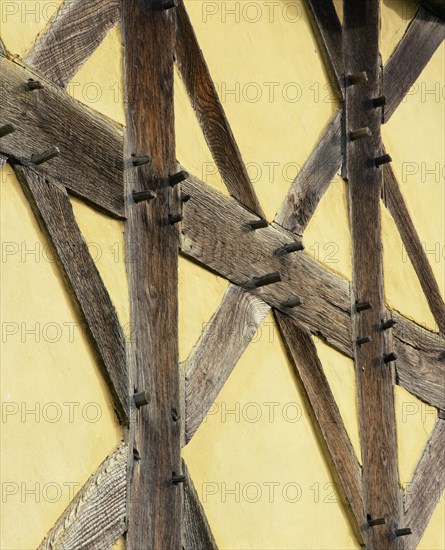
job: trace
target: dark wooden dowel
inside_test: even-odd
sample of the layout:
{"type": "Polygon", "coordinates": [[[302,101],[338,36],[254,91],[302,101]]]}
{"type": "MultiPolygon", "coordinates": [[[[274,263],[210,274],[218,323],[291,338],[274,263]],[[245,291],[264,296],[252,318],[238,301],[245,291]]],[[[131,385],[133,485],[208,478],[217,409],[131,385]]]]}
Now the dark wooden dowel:
{"type": "Polygon", "coordinates": [[[383,361],[385,364],[389,363],[393,361],[396,361],[398,357],[395,352],[391,352],[386,354],[383,356],[383,361]]]}
{"type": "Polygon", "coordinates": [[[282,280],[281,275],[279,272],[273,272],[260,277],[254,277],[252,280],[253,285],[257,288],[271,284],[279,282],[282,280]]]}
{"type": "Polygon", "coordinates": [[[182,221],[183,217],[179,214],[174,214],[176,215],[170,214],[168,216],[168,220],[170,225],[173,225],[177,223],[182,221]]]}
{"type": "Polygon", "coordinates": [[[372,304],[368,301],[364,301],[362,302],[356,302],[355,307],[357,312],[359,312],[367,310],[372,308],[372,304]]]}
{"type": "Polygon", "coordinates": [[[149,402],[149,396],[148,391],[145,390],[140,392],[135,393],[133,397],[136,407],[139,408],[142,406],[147,405],[149,402]]]}
{"type": "Polygon", "coordinates": [[[389,319],[387,320],[382,322],[381,325],[381,330],[386,330],[390,329],[396,325],[397,324],[395,320],[393,319],[389,319]]]}
{"type": "Polygon", "coordinates": [[[392,162],[392,158],[389,154],[385,154],[383,155],[378,157],[374,160],[376,168],[384,164],[386,164],[392,162]]]}
{"type": "Polygon", "coordinates": [[[183,181],[186,180],[189,176],[188,172],[184,171],[181,171],[177,173],[172,175],[168,175],[168,182],[171,187],[173,187],[183,181]]]}
{"type": "Polygon", "coordinates": [[[180,483],[184,483],[188,480],[187,479],[186,475],[180,474],[182,475],[178,475],[174,473],[172,475],[172,481],[174,485],[176,485],[180,483]]]}
{"type": "Polygon", "coordinates": [[[288,254],[293,252],[300,251],[304,250],[304,246],[302,242],[296,241],[295,242],[289,243],[280,248],[278,252],[282,254],[288,254]]]}
{"type": "Polygon", "coordinates": [[[39,165],[52,159],[60,154],[60,151],[58,147],[53,147],[41,153],[37,154],[33,154],[31,157],[31,162],[36,165],[39,165]]]}
{"type": "Polygon", "coordinates": [[[365,82],[367,82],[368,78],[366,71],[365,71],[358,73],[349,75],[348,78],[348,83],[352,85],[356,85],[361,84],[365,82]]]}
{"type": "Polygon", "coordinates": [[[299,306],[303,304],[303,299],[298,297],[294,297],[282,303],[282,306],[286,308],[293,308],[299,306]]]}
{"type": "Polygon", "coordinates": [[[368,127],[364,127],[350,132],[350,140],[353,141],[360,139],[373,136],[371,131],[368,127]]]}
{"type": "Polygon", "coordinates": [[[139,192],[133,191],[133,199],[135,203],[138,203],[143,201],[152,200],[156,198],[157,197],[156,193],[150,190],[146,190],[139,192]]]}
{"type": "Polygon", "coordinates": [[[374,519],[368,519],[368,525],[369,527],[373,527],[378,525],[382,525],[386,524],[386,518],[376,518],[374,519]]]}
{"type": "Polygon", "coordinates": [[[371,336],[363,336],[365,337],[358,338],[356,341],[359,346],[363,345],[363,344],[371,342],[372,340],[371,336]]]}
{"type": "Polygon", "coordinates": [[[32,80],[34,79],[29,79],[26,84],[26,85],[29,90],[34,90],[43,89],[44,87],[44,86],[40,81],[32,80]]]}
{"type": "Polygon", "coordinates": [[[387,101],[385,96],[380,96],[378,97],[373,99],[372,102],[373,106],[376,108],[382,107],[386,105],[387,101]]]}
{"type": "Polygon", "coordinates": [[[398,537],[402,536],[411,535],[412,533],[411,529],[409,528],[397,528],[399,529],[395,529],[395,535],[398,537]]]}
{"type": "Polygon", "coordinates": [[[269,224],[267,220],[263,219],[258,219],[260,220],[255,220],[249,221],[247,225],[253,230],[264,228],[268,227],[269,224]]]}
{"type": "Polygon", "coordinates": [[[177,4],[175,0],[167,0],[167,1],[162,3],[162,9],[166,10],[169,9],[177,7],[177,4]]]}
{"type": "Polygon", "coordinates": [[[184,203],[188,202],[191,198],[191,195],[189,194],[184,194],[186,193],[182,194],[181,195],[181,202],[184,203]]]}
{"type": "Polygon", "coordinates": [[[131,161],[133,166],[135,167],[143,165],[151,162],[152,158],[150,155],[143,155],[141,156],[132,156],[131,161]]]}
{"type": "Polygon", "coordinates": [[[0,138],[5,136],[15,131],[15,129],[13,125],[11,124],[6,124],[0,127],[0,138]]]}

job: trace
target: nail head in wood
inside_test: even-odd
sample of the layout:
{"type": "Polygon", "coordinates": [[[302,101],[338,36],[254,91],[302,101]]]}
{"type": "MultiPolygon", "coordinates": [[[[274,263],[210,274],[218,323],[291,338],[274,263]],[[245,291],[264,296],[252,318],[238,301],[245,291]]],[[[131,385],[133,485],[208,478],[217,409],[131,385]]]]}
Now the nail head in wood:
{"type": "Polygon", "coordinates": [[[371,131],[368,127],[364,127],[350,132],[350,140],[353,141],[373,136],[371,131]]]}
{"type": "Polygon", "coordinates": [[[60,154],[60,151],[58,147],[53,147],[41,153],[37,154],[33,154],[31,157],[31,162],[36,165],[39,165],[52,159],[60,154]]]}
{"type": "Polygon", "coordinates": [[[383,358],[383,362],[386,364],[397,360],[398,356],[394,352],[390,352],[390,353],[384,355],[383,358]]]}
{"type": "Polygon", "coordinates": [[[392,162],[392,157],[388,154],[386,154],[375,158],[374,163],[375,161],[375,166],[378,167],[384,164],[386,164],[392,162]]]}
{"type": "Polygon", "coordinates": [[[358,338],[356,341],[359,346],[363,345],[363,344],[371,342],[372,340],[371,336],[363,336],[365,337],[358,338]]]}
{"type": "Polygon", "coordinates": [[[133,397],[136,407],[139,408],[149,403],[149,396],[148,391],[145,390],[140,392],[135,393],[133,397]]]}
{"type": "Polygon", "coordinates": [[[177,223],[182,221],[183,218],[182,217],[180,214],[176,214],[176,215],[169,214],[168,219],[170,225],[173,225],[177,223]]]}
{"type": "Polygon", "coordinates": [[[395,535],[398,537],[402,536],[411,535],[412,533],[411,529],[409,528],[397,528],[399,529],[395,529],[395,535]]]}
{"type": "Polygon", "coordinates": [[[148,155],[144,155],[142,156],[132,156],[131,161],[133,166],[135,167],[143,165],[151,162],[152,158],[148,155]]]}
{"type": "Polygon", "coordinates": [[[2,126],[0,126],[0,138],[5,136],[15,131],[15,129],[13,125],[11,124],[6,124],[2,126]]]}
{"type": "Polygon", "coordinates": [[[283,254],[288,254],[293,252],[300,251],[304,250],[304,246],[302,242],[295,241],[284,245],[280,250],[279,248],[279,252],[283,254]]]}
{"type": "Polygon", "coordinates": [[[396,321],[392,319],[388,319],[388,320],[382,322],[381,325],[381,330],[386,330],[390,329],[396,325],[396,321]]]}
{"type": "Polygon", "coordinates": [[[259,219],[261,220],[253,220],[248,222],[247,225],[253,230],[264,228],[268,227],[268,221],[264,219],[259,219]]]}
{"type": "Polygon", "coordinates": [[[367,310],[372,308],[372,304],[368,301],[364,301],[362,302],[356,302],[355,307],[357,312],[359,312],[367,310]]]}
{"type": "Polygon", "coordinates": [[[144,201],[152,200],[156,198],[157,197],[156,193],[150,190],[146,190],[139,192],[133,191],[133,199],[135,203],[138,203],[144,201]]]}
{"type": "Polygon", "coordinates": [[[373,99],[372,101],[373,105],[375,108],[382,107],[386,105],[387,101],[385,96],[380,96],[378,97],[373,99]]]}
{"type": "Polygon", "coordinates": [[[36,80],[30,79],[27,82],[27,87],[29,90],[33,90],[44,89],[44,86],[40,81],[36,80]]]}
{"type": "Polygon", "coordinates": [[[178,475],[174,473],[172,475],[172,481],[174,485],[176,485],[180,483],[185,483],[187,479],[186,476],[187,475],[178,475]]]}
{"type": "Polygon", "coordinates": [[[368,519],[368,526],[371,527],[378,525],[381,525],[386,524],[386,518],[377,518],[373,519],[368,519]]]}
{"type": "Polygon", "coordinates": [[[303,304],[303,299],[302,299],[298,297],[294,297],[282,303],[282,306],[285,308],[293,308],[299,306],[303,304]]]}
{"type": "Polygon", "coordinates": [[[368,78],[366,71],[363,71],[363,72],[352,74],[348,76],[348,80],[349,84],[354,85],[363,84],[361,83],[367,82],[368,78]]]}
{"type": "Polygon", "coordinates": [[[172,175],[168,175],[168,182],[171,187],[173,187],[183,181],[186,180],[189,176],[188,172],[184,171],[181,171],[177,173],[172,175]]]}
{"type": "Polygon", "coordinates": [[[271,284],[279,282],[282,280],[281,275],[279,272],[273,272],[260,277],[254,277],[252,280],[253,285],[257,288],[271,284]]]}

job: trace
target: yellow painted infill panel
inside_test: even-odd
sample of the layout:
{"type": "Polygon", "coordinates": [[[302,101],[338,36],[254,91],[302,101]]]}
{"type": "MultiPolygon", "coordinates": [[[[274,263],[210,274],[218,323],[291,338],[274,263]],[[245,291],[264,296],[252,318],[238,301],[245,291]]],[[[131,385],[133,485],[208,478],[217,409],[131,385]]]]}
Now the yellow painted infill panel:
{"type": "Polygon", "coordinates": [[[71,202],[76,220],[87,244],[92,257],[109,293],[118,314],[119,319],[128,336],[130,319],[129,306],[129,296],[126,259],[124,251],[124,222],[112,218],[87,205],[81,200],[71,197],[71,202]]]}
{"type": "Polygon", "coordinates": [[[424,534],[417,547],[417,550],[443,550],[445,547],[445,491],[444,491],[434,512],[425,530],[424,534]]]}
{"type": "Polygon", "coordinates": [[[212,2],[188,0],[186,6],[224,109],[257,193],[268,219],[272,220],[285,197],[294,178],[313,149],[322,130],[338,107],[330,91],[327,76],[304,3],[300,2],[212,2]]]}
{"type": "Polygon", "coordinates": [[[208,147],[196,116],[189,99],[185,86],[175,64],[174,88],[175,127],[176,135],[176,155],[178,162],[182,164],[190,173],[197,177],[205,183],[212,186],[227,196],[230,195],[222,179],[208,147]]]}
{"type": "Polygon", "coordinates": [[[306,252],[310,254],[327,268],[350,280],[352,279],[351,250],[351,242],[349,226],[346,184],[340,176],[336,175],[322,198],[307,227],[303,237],[306,252]]]}
{"type": "Polygon", "coordinates": [[[122,438],[122,430],[115,416],[110,396],[60,273],[52,258],[47,240],[40,230],[16,179],[8,166],[1,171],[1,238],[2,242],[1,279],[2,354],[1,359],[2,416],[1,421],[2,508],[1,547],[10,550],[36,548],[74,496],[109,453],[113,452],[122,438]]]}
{"type": "Polygon", "coordinates": [[[419,0],[382,0],[381,5],[380,49],[382,57],[382,62],[386,63],[388,59],[403,36],[409,25],[416,13],[420,4],[419,0]]]}
{"type": "Polygon", "coordinates": [[[179,362],[187,359],[198,340],[206,325],[217,310],[229,283],[226,279],[221,278],[180,255],[178,272],[179,280],[178,296],[179,302],[179,362]]]}
{"type": "Polygon", "coordinates": [[[437,326],[409,257],[404,247],[398,230],[389,212],[382,203],[381,208],[382,232],[383,258],[385,297],[388,307],[394,309],[428,329],[437,331],[437,326]]]}
{"type": "Polygon", "coordinates": [[[22,57],[33,45],[39,33],[42,32],[58,9],[64,0],[36,0],[16,1],[0,0],[0,35],[8,51],[12,54],[18,55],[22,57]]]}
{"type": "Polygon", "coordinates": [[[67,93],[87,106],[125,126],[124,88],[123,79],[123,50],[120,26],[116,25],[111,29],[102,42],[67,85],[67,93]]]}
{"type": "Polygon", "coordinates": [[[304,393],[296,379],[272,315],[269,314],[238,363],[198,431],[183,453],[219,547],[239,550],[280,549],[346,549],[359,547],[351,530],[346,513],[340,504],[305,402],[304,393]]]}
{"type": "Polygon", "coordinates": [[[436,422],[437,417],[437,413],[436,409],[422,402],[399,386],[395,386],[395,404],[399,461],[399,473],[401,486],[405,488],[413,477],[414,471],[436,422]]]}
{"type": "Polygon", "coordinates": [[[445,297],[445,217],[444,213],[445,197],[445,43],[439,48],[406,97],[406,101],[402,102],[388,123],[382,127],[384,143],[393,160],[392,165],[412,219],[428,258],[443,297],[445,297]]]}
{"type": "Polygon", "coordinates": [[[358,461],[361,463],[361,451],[358,413],[357,390],[354,365],[354,361],[329,346],[319,339],[314,338],[316,345],[318,355],[323,367],[323,370],[327,378],[332,392],[343,420],[347,433],[352,444],[358,461]]]}
{"type": "Polygon", "coordinates": [[[112,550],[125,550],[125,540],[123,536],[121,536],[112,547],[112,550]]]}

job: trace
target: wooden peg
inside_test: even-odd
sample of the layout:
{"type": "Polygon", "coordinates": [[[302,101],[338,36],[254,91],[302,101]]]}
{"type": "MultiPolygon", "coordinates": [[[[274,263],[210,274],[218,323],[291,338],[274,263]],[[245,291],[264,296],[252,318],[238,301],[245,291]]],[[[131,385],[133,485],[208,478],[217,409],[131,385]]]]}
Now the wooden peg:
{"type": "Polygon", "coordinates": [[[0,138],[5,136],[15,131],[15,129],[13,125],[11,124],[6,124],[0,127],[0,138]]]}
{"type": "Polygon", "coordinates": [[[141,460],[141,457],[138,450],[135,448],[133,448],[133,457],[135,461],[137,461],[141,460]]]}
{"type": "Polygon", "coordinates": [[[384,164],[392,162],[392,159],[390,155],[389,154],[385,154],[381,156],[374,159],[375,165],[377,167],[378,167],[384,164]]]}
{"type": "Polygon", "coordinates": [[[176,7],[177,7],[175,0],[167,0],[167,1],[162,3],[162,9],[166,10],[169,9],[176,7]]]}
{"type": "Polygon", "coordinates": [[[279,272],[273,272],[260,277],[254,277],[252,280],[253,286],[257,288],[271,284],[279,282],[282,280],[281,275],[279,272]]]}
{"type": "Polygon", "coordinates": [[[366,343],[368,343],[372,341],[372,340],[371,336],[363,336],[365,337],[358,338],[356,341],[356,343],[360,346],[366,343]]]}
{"type": "Polygon", "coordinates": [[[355,305],[356,311],[359,312],[367,310],[372,308],[372,304],[368,301],[363,301],[365,302],[356,302],[355,305]]]}
{"type": "Polygon", "coordinates": [[[348,80],[349,84],[354,85],[363,84],[361,83],[367,82],[368,78],[366,71],[364,71],[359,73],[350,75],[348,76],[348,80]]]}
{"type": "Polygon", "coordinates": [[[188,202],[191,198],[191,195],[189,194],[181,194],[181,202],[184,203],[188,202]]]}
{"type": "Polygon", "coordinates": [[[288,254],[296,251],[300,251],[304,250],[304,246],[302,242],[296,241],[284,245],[284,246],[278,250],[278,253],[283,254],[288,254]]]}
{"type": "Polygon", "coordinates": [[[149,396],[148,391],[144,390],[145,391],[138,392],[134,394],[133,399],[135,404],[137,408],[141,408],[140,407],[148,404],[149,402],[149,396]]]}
{"type": "Polygon", "coordinates": [[[387,330],[393,327],[397,324],[395,320],[390,318],[389,320],[383,321],[382,322],[380,326],[381,330],[387,330]]]}
{"type": "Polygon", "coordinates": [[[375,108],[382,107],[386,105],[387,101],[385,96],[380,96],[378,97],[373,99],[372,101],[373,105],[375,108]]]}
{"type": "Polygon", "coordinates": [[[172,175],[168,175],[168,184],[169,184],[171,188],[183,181],[189,177],[189,174],[185,171],[181,171],[177,173],[172,175]]]}
{"type": "Polygon", "coordinates": [[[44,88],[44,86],[40,81],[32,79],[29,79],[26,84],[28,89],[31,90],[45,89],[44,88]]]}
{"type": "Polygon", "coordinates": [[[185,475],[182,474],[178,475],[173,472],[172,477],[172,481],[174,485],[176,485],[180,483],[185,483],[187,479],[185,475]]]}
{"type": "Polygon", "coordinates": [[[364,127],[356,130],[351,131],[349,135],[350,135],[350,139],[351,141],[355,141],[361,139],[372,136],[372,132],[371,131],[368,127],[364,127]]]}
{"type": "Polygon", "coordinates": [[[36,165],[39,165],[52,159],[60,154],[60,151],[58,147],[53,147],[39,154],[33,154],[31,157],[31,162],[36,165]]]}
{"type": "Polygon", "coordinates": [[[133,199],[135,203],[138,203],[144,201],[152,200],[156,198],[157,197],[156,193],[150,190],[146,190],[139,192],[133,191],[133,199]]]}
{"type": "Polygon", "coordinates": [[[385,354],[383,357],[383,362],[386,364],[397,360],[398,356],[393,352],[392,352],[385,354]]]}
{"type": "Polygon", "coordinates": [[[296,297],[289,299],[282,303],[282,307],[287,308],[293,308],[299,306],[303,304],[303,299],[302,299],[298,297],[296,297]]]}
{"type": "Polygon", "coordinates": [[[135,167],[143,165],[151,162],[152,159],[150,155],[134,156],[132,155],[131,161],[133,166],[135,167]]]}
{"type": "Polygon", "coordinates": [[[412,533],[412,532],[410,528],[398,528],[396,529],[395,530],[395,535],[398,537],[402,536],[411,535],[412,533]]]}
{"type": "Polygon", "coordinates": [[[168,220],[170,225],[173,225],[177,223],[182,221],[183,218],[182,217],[180,214],[176,214],[176,215],[169,214],[168,216],[168,220]]]}
{"type": "Polygon", "coordinates": [[[380,518],[370,519],[369,517],[368,521],[368,525],[369,527],[373,527],[377,525],[381,525],[386,524],[386,518],[380,518]]]}
{"type": "Polygon", "coordinates": [[[268,221],[264,219],[260,219],[258,220],[253,220],[248,222],[247,225],[253,230],[264,228],[268,227],[268,221]]]}
{"type": "Polygon", "coordinates": [[[171,411],[171,417],[174,422],[177,422],[180,418],[180,416],[176,408],[172,408],[171,411]]]}

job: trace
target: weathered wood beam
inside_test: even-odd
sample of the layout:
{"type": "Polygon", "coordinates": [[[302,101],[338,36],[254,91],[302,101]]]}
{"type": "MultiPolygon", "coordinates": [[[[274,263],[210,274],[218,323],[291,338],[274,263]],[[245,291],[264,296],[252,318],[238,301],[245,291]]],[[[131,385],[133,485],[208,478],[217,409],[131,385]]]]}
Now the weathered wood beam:
{"type": "Polygon", "coordinates": [[[102,116],[83,106],[42,76],[32,72],[18,63],[0,56],[0,70],[2,77],[2,92],[0,96],[0,110],[2,114],[2,124],[9,123],[15,127],[15,131],[0,139],[0,153],[23,164],[31,166],[44,177],[64,185],[72,193],[113,215],[113,216],[124,217],[122,132],[102,116]],[[47,162],[37,165],[31,162],[32,154],[44,151],[52,147],[58,147],[60,151],[58,156],[47,162]],[[30,79],[41,84],[44,88],[31,90],[28,85],[30,79]]]}
{"type": "Polygon", "coordinates": [[[173,100],[173,54],[174,50],[175,10],[164,10],[153,0],[122,0],[122,5],[127,101],[127,136],[126,151],[139,157],[149,155],[152,161],[127,170],[127,198],[128,220],[126,228],[126,244],[129,255],[130,315],[134,338],[128,346],[132,388],[135,392],[148,391],[150,403],[139,408],[131,428],[131,451],[134,457],[131,487],[132,498],[129,504],[126,546],[128,550],[153,549],[181,549],[181,534],[182,492],[181,485],[174,482],[172,474],[181,475],[180,444],[181,431],[177,413],[180,409],[179,388],[177,317],[178,256],[179,240],[177,225],[172,223],[172,216],[177,216],[180,211],[179,186],[170,187],[167,177],[176,172],[173,100]],[[154,200],[135,203],[132,197],[133,191],[139,192],[151,189],[157,195],[154,200]]]}
{"type": "Polygon", "coordinates": [[[77,548],[93,548],[97,550],[109,550],[116,540],[125,531],[125,509],[128,446],[122,443],[114,453],[105,459],[96,472],[90,477],[81,490],[77,494],[40,545],[37,550],[65,550],[77,548]]]}
{"type": "Polygon", "coordinates": [[[334,116],[325,130],[315,148],[292,184],[291,188],[275,218],[274,222],[288,230],[299,235],[303,234],[320,201],[339,169],[342,161],[341,142],[341,122],[342,112],[340,109],[334,116]]]}
{"type": "Polygon", "coordinates": [[[342,50],[342,26],[336,11],[332,0],[308,0],[308,11],[313,23],[314,30],[321,47],[328,72],[330,73],[332,83],[337,96],[343,100],[344,92],[343,78],[344,74],[342,50]]]}
{"type": "Polygon", "coordinates": [[[183,473],[187,476],[187,481],[184,488],[184,515],[183,538],[183,548],[186,550],[217,550],[218,548],[214,538],[206,516],[198,495],[184,460],[182,462],[183,473]]]}
{"type": "Polygon", "coordinates": [[[212,404],[227,380],[242,354],[270,309],[270,306],[255,296],[234,285],[229,285],[225,295],[219,307],[206,327],[186,364],[185,377],[185,408],[186,416],[185,425],[186,443],[190,440],[200,425],[212,404]]]}
{"type": "Polygon", "coordinates": [[[445,305],[441,295],[439,287],[428,259],[412,220],[393,171],[389,164],[384,166],[384,199],[390,211],[398,229],[405,247],[407,251],[418,277],[431,311],[437,323],[441,333],[445,333],[445,305]]]}
{"type": "Polygon", "coordinates": [[[176,54],[178,67],[204,135],[215,162],[226,185],[231,195],[237,199],[247,208],[261,217],[265,216],[254,190],[231,129],[223,109],[203,55],[198,43],[190,20],[182,0],[180,0],[177,10],[178,20],[176,54]]]}
{"type": "Polygon", "coordinates": [[[343,45],[343,55],[347,85],[345,95],[346,161],[347,165],[353,269],[352,294],[352,319],[353,337],[355,341],[354,354],[357,381],[362,457],[365,512],[371,518],[385,518],[387,523],[369,528],[368,533],[369,548],[376,549],[403,548],[403,541],[395,536],[395,529],[400,526],[402,515],[399,486],[395,416],[391,367],[383,361],[384,355],[394,350],[388,349],[384,331],[380,329],[381,321],[385,318],[380,217],[380,199],[383,179],[381,170],[374,161],[382,154],[380,110],[373,107],[372,99],[382,95],[378,39],[380,19],[379,0],[360,2],[353,0],[344,0],[343,45]],[[362,139],[352,140],[349,133],[361,128],[368,128],[370,132],[362,139]],[[356,308],[354,303],[371,303],[366,309],[356,308]],[[368,336],[371,340],[359,346],[358,339],[368,336]]]}
{"type": "Polygon", "coordinates": [[[294,367],[307,395],[310,406],[314,415],[324,443],[328,451],[334,475],[340,482],[340,487],[343,492],[353,517],[353,524],[359,539],[367,540],[366,518],[363,501],[362,490],[362,478],[361,469],[356,457],[340,413],[319,359],[315,345],[312,340],[310,333],[299,327],[297,323],[288,316],[276,311],[275,316],[286,346],[293,361],[294,367]]]}
{"type": "Polygon", "coordinates": [[[0,55],[6,57],[7,55],[7,51],[3,41],[0,36],[0,55]]]}
{"type": "Polygon", "coordinates": [[[445,38],[445,22],[424,7],[420,7],[409,27],[385,66],[383,73],[383,94],[386,98],[386,105],[384,109],[384,121],[388,122],[400,103],[414,84],[439,46],[445,38]]]}
{"type": "Polygon", "coordinates": [[[119,19],[120,11],[120,0],[90,0],[86,2],[82,0],[69,0],[63,3],[48,25],[47,30],[40,35],[30,52],[24,58],[25,63],[44,75],[59,86],[65,87],[82,65],[90,56],[103,40],[107,33],[119,19]]]}
{"type": "Polygon", "coordinates": [[[42,229],[46,234],[59,262],[60,266],[86,325],[87,332],[98,355],[105,379],[114,398],[117,412],[122,423],[128,423],[129,409],[125,344],[125,338],[111,299],[88,249],[87,245],[77,224],[69,198],[64,188],[46,180],[30,168],[15,165],[14,169],[23,190],[42,229]]]}
{"type": "Polygon", "coordinates": [[[412,479],[406,488],[405,501],[405,514],[404,525],[412,530],[412,535],[408,537],[405,546],[405,550],[415,550],[418,545],[445,488],[445,423],[444,419],[438,419],[416,468],[412,479]]]}

